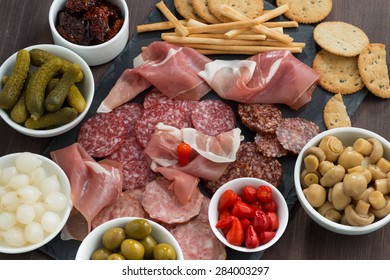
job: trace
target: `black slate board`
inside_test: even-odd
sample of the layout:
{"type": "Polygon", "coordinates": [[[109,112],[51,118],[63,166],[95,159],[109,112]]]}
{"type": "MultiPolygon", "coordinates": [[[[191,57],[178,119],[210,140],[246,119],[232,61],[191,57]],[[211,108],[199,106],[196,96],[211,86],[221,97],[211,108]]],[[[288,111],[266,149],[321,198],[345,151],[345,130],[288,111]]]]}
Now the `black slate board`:
{"type": "MultiPolygon", "coordinates": [[[[131,39],[124,50],[115,60],[113,64],[96,87],[95,96],[93,103],[85,119],[95,114],[98,107],[115,83],[125,69],[133,67],[133,60],[140,52],[142,47],[147,45],[152,42],[160,39],[161,32],[149,32],[145,33],[138,33],[131,39]]],[[[321,131],[325,130],[322,114],[324,106],[332,94],[319,87],[317,87],[313,94],[312,101],[298,111],[292,110],[288,107],[283,105],[278,105],[281,110],[284,117],[301,117],[310,120],[319,125],[321,131]]],[[[313,32],[314,26],[301,24],[298,28],[285,29],[286,33],[293,37],[295,42],[305,42],[306,46],[302,53],[294,55],[300,60],[311,67],[314,58],[317,52],[317,47],[313,39],[313,32]]],[[[279,188],[286,200],[290,211],[297,201],[294,185],[293,173],[296,156],[290,155],[282,158],[281,161],[283,167],[284,173],[281,184],[279,188]]],[[[79,241],[64,241],[58,236],[46,245],[39,249],[55,259],[69,260],[74,259],[80,243],[79,241]]],[[[80,125],[65,134],[54,138],[43,154],[49,156],[50,151],[65,147],[75,142],[80,125]]],[[[351,117],[359,106],[368,91],[365,87],[364,89],[351,95],[347,95],[343,97],[344,102],[347,108],[348,115],[351,117]]],[[[228,259],[260,259],[263,252],[250,254],[233,251],[228,249],[228,259]]],[[[149,16],[145,23],[165,21],[166,19],[156,8],[149,16]]],[[[245,141],[253,141],[254,134],[238,122],[237,126],[241,128],[242,132],[245,137],[245,141]]],[[[244,59],[248,56],[230,55],[209,56],[213,59],[244,59]]],[[[210,92],[203,99],[220,99],[214,92],[210,92]]],[[[132,102],[142,102],[145,94],[144,92],[135,98],[132,102]]],[[[164,1],[171,11],[174,11],[173,0],[164,1]]],[[[272,9],[276,7],[265,0],[265,9],[272,9]]],[[[237,103],[230,101],[224,101],[233,107],[237,113],[237,103]]],[[[286,20],[283,16],[274,20],[286,20]]]]}

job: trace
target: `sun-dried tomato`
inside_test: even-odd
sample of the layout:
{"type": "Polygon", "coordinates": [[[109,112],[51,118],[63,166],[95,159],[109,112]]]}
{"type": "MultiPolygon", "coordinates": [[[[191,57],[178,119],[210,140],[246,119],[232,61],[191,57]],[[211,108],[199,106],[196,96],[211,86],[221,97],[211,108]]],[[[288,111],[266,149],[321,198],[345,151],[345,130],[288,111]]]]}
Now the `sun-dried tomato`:
{"type": "Polygon", "coordinates": [[[116,19],[108,32],[106,36],[106,41],[110,40],[112,38],[118,33],[122,26],[124,22],[124,20],[120,18],[116,19]]]}
{"type": "Polygon", "coordinates": [[[58,15],[58,32],[67,40],[73,43],[81,45],[88,45],[92,42],[93,38],[89,31],[89,23],[85,21],[81,18],[62,11],[58,15]]]}
{"type": "Polygon", "coordinates": [[[97,6],[105,12],[110,22],[114,22],[119,18],[121,17],[120,9],[117,7],[107,2],[103,1],[104,2],[100,2],[97,6]]]}
{"type": "Polygon", "coordinates": [[[67,9],[73,12],[77,12],[86,11],[97,4],[98,0],[68,0],[67,2],[66,0],[65,6],[67,9]]]}
{"type": "Polygon", "coordinates": [[[108,18],[103,10],[97,7],[93,7],[85,13],[83,19],[90,22],[90,29],[92,33],[98,41],[102,42],[106,41],[104,39],[106,35],[110,28],[109,25],[108,18]]]}

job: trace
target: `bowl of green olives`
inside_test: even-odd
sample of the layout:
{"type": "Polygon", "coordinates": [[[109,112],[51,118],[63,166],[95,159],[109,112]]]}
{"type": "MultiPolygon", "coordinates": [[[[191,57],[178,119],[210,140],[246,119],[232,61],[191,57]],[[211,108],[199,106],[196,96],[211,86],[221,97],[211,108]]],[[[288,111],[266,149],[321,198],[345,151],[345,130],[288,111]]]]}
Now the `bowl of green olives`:
{"type": "Polygon", "coordinates": [[[77,252],[75,259],[78,260],[167,260],[183,260],[183,254],[178,243],[171,233],[165,228],[159,224],[149,219],[134,217],[121,217],[104,223],[92,230],[82,242],[77,252]]]}

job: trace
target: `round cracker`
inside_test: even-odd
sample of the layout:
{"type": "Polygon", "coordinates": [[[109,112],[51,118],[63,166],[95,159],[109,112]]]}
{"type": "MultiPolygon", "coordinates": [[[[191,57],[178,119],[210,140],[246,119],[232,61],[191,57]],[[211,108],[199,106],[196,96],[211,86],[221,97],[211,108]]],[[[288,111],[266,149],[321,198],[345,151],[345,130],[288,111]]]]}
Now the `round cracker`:
{"type": "Polygon", "coordinates": [[[276,2],[277,6],[281,6],[287,3],[289,10],[284,14],[288,19],[296,21],[300,23],[308,24],[315,23],[319,22],[326,18],[330,13],[332,9],[332,0],[277,0],[276,2]]]}
{"type": "Polygon", "coordinates": [[[337,55],[330,53],[325,50],[320,50],[316,55],[313,62],[313,68],[321,74],[319,85],[326,90],[332,93],[351,94],[363,88],[364,86],[363,82],[360,76],[358,68],[358,56],[350,57],[345,57],[337,55]]]}
{"type": "Polygon", "coordinates": [[[384,98],[390,98],[390,84],[388,71],[388,67],[386,61],[386,49],[384,44],[372,43],[374,44],[369,44],[364,48],[359,56],[358,61],[358,68],[364,84],[370,91],[370,92],[379,97],[384,98]]]}
{"type": "Polygon", "coordinates": [[[174,0],[174,5],[179,14],[184,18],[188,20],[190,19],[194,19],[201,22],[204,22],[204,20],[195,13],[193,6],[192,0],[174,0]]]}
{"type": "Polygon", "coordinates": [[[325,105],[324,108],[323,113],[323,117],[326,128],[329,129],[340,127],[351,127],[351,122],[349,117],[345,106],[342,99],[342,95],[341,94],[337,94],[333,96],[332,96],[325,105]]]}
{"type": "Polygon", "coordinates": [[[237,10],[248,18],[253,19],[260,16],[263,12],[264,4],[262,0],[208,0],[208,6],[211,12],[222,22],[230,22],[233,20],[221,14],[221,6],[224,4],[229,6],[237,10]]]}
{"type": "Polygon", "coordinates": [[[331,53],[343,56],[349,57],[359,55],[362,50],[369,42],[367,35],[359,28],[351,24],[343,22],[338,21],[322,22],[316,26],[313,32],[314,39],[317,44],[322,48],[326,50],[331,53]]]}
{"type": "Polygon", "coordinates": [[[193,7],[196,14],[198,15],[207,22],[210,23],[220,23],[220,22],[211,12],[208,6],[208,0],[193,0],[193,7]]]}

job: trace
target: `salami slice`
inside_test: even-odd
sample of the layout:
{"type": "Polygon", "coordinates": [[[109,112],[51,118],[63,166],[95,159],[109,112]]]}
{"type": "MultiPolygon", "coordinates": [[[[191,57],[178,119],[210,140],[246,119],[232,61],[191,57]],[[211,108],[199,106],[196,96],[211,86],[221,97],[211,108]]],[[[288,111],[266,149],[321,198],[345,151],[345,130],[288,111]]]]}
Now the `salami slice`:
{"type": "Polygon", "coordinates": [[[129,161],[145,159],[145,155],[143,153],[144,148],[140,145],[135,136],[131,135],[127,135],[127,136],[120,147],[120,148],[115,151],[106,158],[110,159],[115,160],[122,163],[125,163],[129,161]]]}
{"type": "Polygon", "coordinates": [[[148,183],[152,181],[156,178],[157,174],[156,172],[152,171],[149,164],[146,159],[135,160],[126,162],[123,167],[123,190],[134,189],[144,188],[148,183]]]}
{"type": "Polygon", "coordinates": [[[279,108],[272,104],[239,104],[238,109],[238,113],[240,117],[243,124],[251,130],[260,133],[275,133],[276,129],[282,120],[282,113],[279,108]]]}
{"type": "Polygon", "coordinates": [[[280,143],[275,134],[265,134],[257,133],[254,140],[258,151],[267,157],[276,157],[276,158],[284,156],[288,154],[288,151],[285,149],[283,147],[280,143]]]}
{"type": "Polygon", "coordinates": [[[95,228],[101,224],[105,222],[116,218],[125,217],[146,217],[146,213],[143,209],[141,202],[142,192],[143,194],[144,189],[135,189],[133,190],[129,190],[122,192],[116,201],[112,204],[102,209],[98,214],[92,221],[92,228],[95,228]]]}
{"type": "Polygon", "coordinates": [[[188,221],[199,214],[204,195],[198,190],[194,193],[190,201],[184,205],[179,202],[175,195],[174,190],[169,188],[171,181],[168,180],[161,176],[160,176],[146,185],[142,198],[142,204],[145,210],[150,216],[151,218],[163,223],[170,224],[183,223],[188,221]]]}
{"type": "Polygon", "coordinates": [[[126,124],[126,129],[130,134],[133,133],[135,123],[141,116],[143,112],[143,107],[141,104],[135,103],[126,103],[118,107],[113,110],[113,113],[117,115],[123,119],[125,126],[126,124]]]}
{"type": "Polygon", "coordinates": [[[213,233],[210,227],[207,216],[208,211],[209,199],[205,197],[203,201],[201,213],[195,218],[186,223],[174,226],[170,231],[178,242],[182,250],[185,260],[222,260],[226,259],[226,249],[224,244],[219,241],[213,233]]]}
{"type": "Polygon", "coordinates": [[[142,146],[142,147],[146,147],[147,144],[155,130],[156,125],[161,122],[167,125],[173,126],[180,129],[185,127],[185,114],[182,109],[174,104],[169,104],[157,104],[144,110],[142,116],[136,123],[135,128],[135,132],[137,139],[142,146]]]}
{"type": "Polygon", "coordinates": [[[223,132],[231,130],[235,128],[235,116],[234,112],[230,106],[223,102],[219,100],[205,100],[198,102],[191,115],[191,120],[194,128],[206,134],[211,136],[215,136],[223,132]]]}
{"type": "Polygon", "coordinates": [[[283,169],[281,163],[275,158],[266,157],[257,151],[256,143],[252,142],[242,143],[237,153],[237,158],[235,162],[229,164],[229,165],[225,171],[219,179],[215,181],[204,181],[204,186],[208,192],[212,194],[221,186],[231,180],[242,177],[254,177],[262,179],[276,186],[279,186],[283,173],[283,169]]]}
{"type": "Polygon", "coordinates": [[[308,141],[320,132],[318,125],[308,120],[301,118],[284,118],[279,126],[276,131],[277,137],[282,146],[287,150],[297,154],[301,151],[308,141]]]}
{"type": "Polygon", "coordinates": [[[125,140],[127,131],[123,118],[111,112],[112,113],[102,113],[94,115],[84,122],[80,128],[77,139],[78,142],[92,157],[101,158],[105,157],[111,154],[119,148],[125,140]]]}

